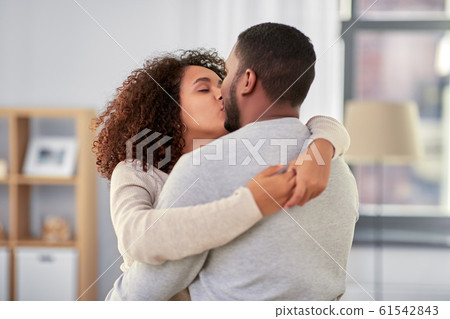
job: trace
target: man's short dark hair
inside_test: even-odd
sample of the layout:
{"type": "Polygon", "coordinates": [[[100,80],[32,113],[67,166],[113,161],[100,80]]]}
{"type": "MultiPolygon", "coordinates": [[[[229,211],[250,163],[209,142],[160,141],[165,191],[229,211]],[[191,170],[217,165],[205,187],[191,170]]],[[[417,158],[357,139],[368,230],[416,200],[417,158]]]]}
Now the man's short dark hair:
{"type": "Polygon", "coordinates": [[[290,101],[293,106],[297,106],[302,104],[308,92],[315,75],[314,66],[316,57],[313,46],[309,38],[294,27],[276,23],[263,23],[249,28],[240,34],[234,51],[239,59],[239,66],[237,76],[239,76],[247,69],[252,69],[256,74],[269,98],[274,101],[281,96],[280,100],[290,101]]]}

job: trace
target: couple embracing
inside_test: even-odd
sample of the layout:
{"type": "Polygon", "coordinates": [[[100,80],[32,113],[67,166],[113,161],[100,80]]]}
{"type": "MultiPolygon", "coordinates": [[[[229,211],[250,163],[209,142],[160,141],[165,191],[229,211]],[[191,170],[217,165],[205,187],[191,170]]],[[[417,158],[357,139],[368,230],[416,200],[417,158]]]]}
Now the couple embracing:
{"type": "Polygon", "coordinates": [[[111,181],[111,216],[124,262],[120,268],[125,272],[117,279],[106,300],[339,300],[345,290],[346,265],[358,216],[358,199],[355,180],[342,158],[349,144],[349,137],[343,126],[333,119],[322,116],[313,117],[306,126],[299,121],[300,108],[314,79],[315,52],[309,38],[293,27],[274,23],[262,23],[242,32],[225,63],[214,51],[190,50],[166,55],[147,61],[143,68],[135,70],[117,91],[116,96],[96,121],[101,130],[94,144],[99,172],[111,181]],[[169,137],[149,155],[133,146],[127,150],[126,142],[144,131],[149,133],[141,138],[149,141],[160,135],[169,137]]]}

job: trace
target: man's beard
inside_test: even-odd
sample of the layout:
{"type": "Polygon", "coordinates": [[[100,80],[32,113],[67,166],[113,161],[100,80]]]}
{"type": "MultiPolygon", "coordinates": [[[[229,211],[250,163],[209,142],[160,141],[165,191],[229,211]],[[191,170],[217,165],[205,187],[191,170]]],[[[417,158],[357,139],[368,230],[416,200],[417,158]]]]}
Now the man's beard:
{"type": "Polygon", "coordinates": [[[240,120],[240,113],[237,102],[236,91],[236,81],[233,80],[231,84],[229,98],[228,102],[224,101],[224,106],[226,115],[226,119],[224,125],[225,129],[230,132],[236,131],[241,127],[240,120]]]}

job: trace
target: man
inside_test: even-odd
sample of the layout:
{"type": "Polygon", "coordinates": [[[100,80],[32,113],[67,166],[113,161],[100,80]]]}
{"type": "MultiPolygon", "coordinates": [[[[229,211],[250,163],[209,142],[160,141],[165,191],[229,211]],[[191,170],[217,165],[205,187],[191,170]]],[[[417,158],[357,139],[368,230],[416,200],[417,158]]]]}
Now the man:
{"type": "MultiPolygon", "coordinates": [[[[332,164],[328,186],[322,194],[302,207],[296,206],[262,220],[251,229],[228,244],[204,253],[156,266],[134,263],[130,269],[119,278],[108,299],[129,300],[166,300],[188,286],[192,300],[338,300],[345,291],[345,268],[353,237],[354,226],[358,216],[358,200],[355,181],[343,159],[336,159],[332,164]]],[[[253,176],[267,166],[290,161],[296,157],[309,137],[309,130],[299,122],[299,108],[306,96],[314,77],[315,52],[309,38],[295,28],[279,24],[265,23],[250,28],[239,35],[238,40],[226,62],[228,76],[223,80],[222,91],[227,118],[224,126],[233,132],[216,141],[183,156],[172,171],[159,198],[157,208],[179,207],[205,203],[229,196],[237,187],[246,185],[253,176]]]]}

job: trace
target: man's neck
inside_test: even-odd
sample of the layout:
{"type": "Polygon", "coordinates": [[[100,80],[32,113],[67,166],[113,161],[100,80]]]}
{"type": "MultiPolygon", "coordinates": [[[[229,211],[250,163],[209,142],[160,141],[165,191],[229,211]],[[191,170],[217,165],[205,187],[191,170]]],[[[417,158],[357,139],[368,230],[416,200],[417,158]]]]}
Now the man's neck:
{"type": "Polygon", "coordinates": [[[272,120],[291,117],[294,118],[299,118],[299,107],[293,107],[290,103],[282,101],[284,102],[278,102],[267,108],[261,113],[254,116],[243,123],[242,122],[243,126],[250,123],[255,122],[263,121],[272,120]]]}

